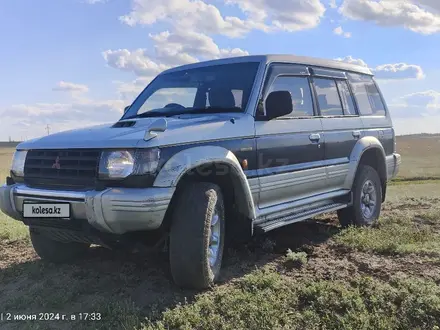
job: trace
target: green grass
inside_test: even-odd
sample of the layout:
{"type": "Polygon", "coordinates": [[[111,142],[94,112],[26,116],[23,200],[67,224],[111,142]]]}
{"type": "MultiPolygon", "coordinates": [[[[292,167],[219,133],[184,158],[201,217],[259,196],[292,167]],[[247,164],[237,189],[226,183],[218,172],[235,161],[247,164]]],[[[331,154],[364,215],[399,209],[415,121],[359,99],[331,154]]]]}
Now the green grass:
{"type": "Polygon", "coordinates": [[[399,173],[399,178],[407,178],[420,177],[424,178],[431,177],[440,177],[440,167],[437,165],[440,164],[440,135],[433,135],[429,136],[405,136],[397,137],[397,152],[401,154],[402,158],[402,164],[399,173]]]}
{"type": "MultiPolygon", "coordinates": [[[[28,232],[27,227],[20,222],[11,219],[1,212],[0,213],[0,242],[9,242],[28,238],[28,232]]],[[[13,148],[0,148],[0,185],[3,185],[7,176],[9,175],[9,169],[12,158],[13,153],[15,149],[13,148]]]]}
{"type": "Polygon", "coordinates": [[[387,283],[367,277],[353,278],[350,282],[342,281],[331,281],[295,280],[278,274],[273,270],[260,270],[246,276],[232,286],[217,288],[212,292],[199,295],[193,304],[183,304],[164,312],[158,320],[145,325],[145,329],[217,329],[389,329],[393,328],[404,329],[435,329],[440,319],[440,287],[430,280],[398,280],[387,283]]]}
{"type": "Polygon", "coordinates": [[[371,228],[357,228],[351,227],[341,232],[335,239],[337,244],[362,251],[386,254],[424,254],[440,256],[440,209],[419,213],[416,217],[412,214],[404,211],[399,212],[395,212],[391,215],[382,217],[380,222],[377,227],[371,228]]]}
{"type": "Polygon", "coordinates": [[[307,264],[307,253],[305,252],[293,252],[292,250],[288,249],[285,257],[284,264],[287,268],[300,268],[307,264]]]}
{"type": "Polygon", "coordinates": [[[440,177],[420,177],[406,178],[402,178],[398,177],[388,183],[388,185],[392,186],[397,185],[406,185],[423,184],[440,182],[440,177]]]}
{"type": "Polygon", "coordinates": [[[28,228],[22,223],[14,220],[8,217],[2,213],[0,213],[0,242],[10,242],[19,240],[28,239],[29,235],[28,232],[28,228]]]}

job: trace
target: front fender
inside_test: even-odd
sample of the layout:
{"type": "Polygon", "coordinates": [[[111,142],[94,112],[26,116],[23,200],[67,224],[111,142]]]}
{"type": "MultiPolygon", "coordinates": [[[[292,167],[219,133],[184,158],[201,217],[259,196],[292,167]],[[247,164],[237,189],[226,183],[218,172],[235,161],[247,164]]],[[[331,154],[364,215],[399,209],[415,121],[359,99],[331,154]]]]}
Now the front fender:
{"type": "Polygon", "coordinates": [[[353,149],[349,159],[349,171],[344,184],[344,188],[351,191],[361,158],[366,151],[371,149],[375,149],[379,150],[380,154],[382,155],[384,167],[385,165],[385,151],[380,141],[376,137],[372,136],[367,136],[362,138],[358,141],[353,149]]]}
{"type": "Polygon", "coordinates": [[[227,165],[228,173],[232,176],[234,189],[236,193],[236,199],[240,211],[251,219],[255,219],[256,215],[251,190],[247,179],[236,156],[229,150],[222,147],[214,146],[201,146],[183,150],[177,153],[168,160],[161,169],[154,182],[154,187],[176,187],[183,176],[189,171],[202,165],[217,164],[227,165]]]}

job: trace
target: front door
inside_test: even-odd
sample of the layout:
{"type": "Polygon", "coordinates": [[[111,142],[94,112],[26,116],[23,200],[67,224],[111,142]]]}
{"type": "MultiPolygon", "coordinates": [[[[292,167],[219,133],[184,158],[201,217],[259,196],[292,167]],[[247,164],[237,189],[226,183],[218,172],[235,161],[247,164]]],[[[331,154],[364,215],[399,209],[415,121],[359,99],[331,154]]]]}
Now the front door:
{"type": "MultiPolygon", "coordinates": [[[[273,66],[269,69],[269,73],[263,93],[263,101],[272,91],[288,91],[292,94],[293,112],[286,116],[270,120],[264,120],[264,113],[257,114],[256,129],[257,158],[258,174],[260,189],[259,207],[264,208],[318,194],[325,189],[326,175],[324,164],[324,139],[323,141],[321,119],[316,116],[313,104],[310,81],[307,68],[298,66],[281,64],[273,66]]],[[[264,110],[264,106],[260,110],[264,110]]]]}

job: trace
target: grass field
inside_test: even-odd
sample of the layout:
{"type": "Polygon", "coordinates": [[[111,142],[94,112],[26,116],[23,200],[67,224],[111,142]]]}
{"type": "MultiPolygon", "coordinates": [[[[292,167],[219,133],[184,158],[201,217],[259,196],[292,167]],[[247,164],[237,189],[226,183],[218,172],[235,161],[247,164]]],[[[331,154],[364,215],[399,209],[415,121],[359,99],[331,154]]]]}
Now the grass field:
{"type": "MultiPolygon", "coordinates": [[[[379,226],[366,229],[340,229],[335,214],[326,214],[312,221],[292,225],[269,233],[238,249],[228,250],[220,284],[203,293],[179,289],[171,281],[166,254],[156,253],[139,253],[129,254],[115,253],[99,247],[92,248],[86,259],[62,266],[43,262],[34,254],[29,242],[26,227],[0,214],[0,313],[25,314],[50,312],[76,316],[77,321],[0,321],[0,329],[308,329],[440,329],[440,181],[431,179],[440,178],[440,137],[399,137],[398,148],[404,158],[399,182],[390,186],[379,226]],[[80,313],[100,313],[101,321],[78,320],[80,313]]],[[[12,150],[0,149],[0,174],[6,175],[12,150]]]]}
{"type": "Polygon", "coordinates": [[[427,135],[425,136],[415,135],[413,136],[405,136],[397,137],[397,150],[402,155],[403,163],[399,174],[399,178],[436,178],[440,180],[440,135],[427,135]]]}

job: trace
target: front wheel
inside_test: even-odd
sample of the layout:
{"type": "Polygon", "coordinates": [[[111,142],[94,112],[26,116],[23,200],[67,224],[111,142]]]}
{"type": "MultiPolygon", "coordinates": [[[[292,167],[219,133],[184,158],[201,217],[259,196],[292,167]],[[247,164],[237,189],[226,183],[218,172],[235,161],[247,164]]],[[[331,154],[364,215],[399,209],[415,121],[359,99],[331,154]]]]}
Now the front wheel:
{"type": "Polygon", "coordinates": [[[176,284],[183,287],[195,289],[204,289],[209,287],[218,279],[222,261],[225,237],[225,216],[223,196],[220,188],[213,183],[191,183],[180,191],[175,209],[173,213],[172,225],[170,233],[170,264],[172,276],[176,284]]]}
{"type": "Polygon", "coordinates": [[[357,226],[371,226],[376,223],[380,215],[382,203],[382,187],[380,178],[376,170],[370,166],[364,165],[360,165],[353,186],[353,204],[351,207],[344,209],[338,211],[339,220],[342,226],[345,227],[352,225],[357,226]]]}

